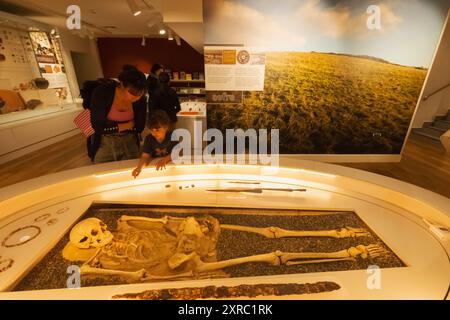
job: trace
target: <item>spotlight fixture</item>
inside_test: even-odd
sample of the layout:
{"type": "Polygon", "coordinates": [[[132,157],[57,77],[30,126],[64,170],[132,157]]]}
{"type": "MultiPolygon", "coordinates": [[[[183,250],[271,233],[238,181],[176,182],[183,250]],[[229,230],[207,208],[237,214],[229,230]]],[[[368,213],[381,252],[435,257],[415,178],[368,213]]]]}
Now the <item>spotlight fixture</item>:
{"type": "Polygon", "coordinates": [[[181,41],[180,37],[176,35],[175,38],[176,44],[179,46],[181,46],[181,41]]]}
{"type": "Polygon", "coordinates": [[[138,7],[135,1],[136,0],[127,0],[128,5],[133,15],[136,16],[140,15],[142,12],[138,7]]]}
{"type": "Polygon", "coordinates": [[[159,31],[160,36],[161,35],[165,35],[166,34],[166,30],[163,28],[162,27],[159,31]]]}
{"type": "Polygon", "coordinates": [[[169,41],[173,41],[174,39],[172,32],[169,30],[168,35],[168,39],[169,41]]]}
{"type": "Polygon", "coordinates": [[[146,39],[144,35],[143,34],[142,39],[141,45],[144,46],[146,45],[146,39]]]}

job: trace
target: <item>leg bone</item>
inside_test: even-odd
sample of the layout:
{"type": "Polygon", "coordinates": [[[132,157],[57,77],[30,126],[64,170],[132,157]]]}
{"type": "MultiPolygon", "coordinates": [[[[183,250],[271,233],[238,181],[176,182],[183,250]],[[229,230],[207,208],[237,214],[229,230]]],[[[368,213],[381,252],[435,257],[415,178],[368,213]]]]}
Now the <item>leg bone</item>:
{"type": "Polygon", "coordinates": [[[130,216],[122,215],[118,221],[119,222],[136,221],[153,222],[157,222],[165,224],[167,224],[169,220],[169,217],[165,216],[162,218],[156,219],[158,218],[151,218],[135,216],[130,216]]]}
{"type": "Polygon", "coordinates": [[[359,246],[334,252],[326,253],[321,252],[287,253],[279,251],[263,254],[208,263],[203,262],[198,254],[192,253],[188,255],[184,254],[175,254],[170,260],[174,262],[169,264],[170,268],[173,269],[190,260],[195,262],[194,273],[201,273],[219,270],[224,268],[253,262],[266,263],[273,265],[278,265],[283,264],[290,265],[327,262],[344,261],[353,261],[359,256],[364,259],[369,257],[374,258],[384,254],[388,253],[384,248],[378,245],[371,245],[367,246],[359,245],[359,246]],[[317,260],[302,261],[298,262],[296,261],[292,262],[289,260],[296,260],[299,259],[315,259],[317,260]]]}
{"type": "Polygon", "coordinates": [[[272,265],[280,265],[280,260],[274,252],[270,253],[262,254],[251,256],[232,259],[215,262],[206,263],[202,261],[199,255],[195,253],[192,253],[188,255],[184,254],[177,254],[168,261],[173,263],[169,263],[169,267],[173,269],[179,266],[183,263],[189,260],[193,260],[195,263],[195,267],[194,271],[197,273],[201,273],[213,271],[220,270],[224,268],[252,262],[259,262],[268,263],[272,265]]]}
{"type": "Polygon", "coordinates": [[[201,258],[196,256],[196,265],[195,272],[201,273],[206,272],[223,269],[223,268],[249,263],[255,262],[260,263],[267,263],[273,265],[280,265],[280,260],[278,256],[274,253],[265,253],[267,254],[262,254],[251,256],[232,259],[209,263],[205,263],[199,259],[201,258]]]}
{"type": "Polygon", "coordinates": [[[340,238],[355,237],[370,236],[370,233],[365,230],[366,229],[348,227],[337,230],[308,231],[288,230],[276,227],[271,227],[261,228],[245,226],[224,224],[220,227],[224,229],[242,231],[246,232],[250,232],[260,234],[268,238],[300,237],[327,237],[340,238]]]}
{"type": "Polygon", "coordinates": [[[353,258],[338,258],[336,259],[324,259],[314,260],[296,261],[288,261],[285,263],[287,266],[296,265],[310,264],[323,263],[335,262],[342,261],[354,261],[357,259],[353,258]]]}
{"type": "Polygon", "coordinates": [[[364,259],[369,258],[374,258],[388,253],[389,252],[379,245],[370,245],[366,246],[362,245],[357,246],[335,252],[325,253],[306,252],[304,253],[291,253],[277,252],[277,254],[280,258],[282,263],[284,264],[291,260],[304,259],[342,259],[355,258],[359,256],[364,259]]]}

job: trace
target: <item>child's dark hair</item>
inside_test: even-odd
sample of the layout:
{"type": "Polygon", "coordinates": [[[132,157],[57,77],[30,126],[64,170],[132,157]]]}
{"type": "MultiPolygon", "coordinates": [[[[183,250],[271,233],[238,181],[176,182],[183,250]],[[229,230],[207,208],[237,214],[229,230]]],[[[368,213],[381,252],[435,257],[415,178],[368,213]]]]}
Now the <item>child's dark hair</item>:
{"type": "Polygon", "coordinates": [[[122,83],[123,87],[131,89],[135,93],[140,93],[145,92],[145,91],[147,87],[145,74],[140,71],[136,70],[125,70],[120,73],[120,74],[118,78],[121,83],[122,83]]]}
{"type": "Polygon", "coordinates": [[[147,124],[147,128],[150,129],[157,129],[164,126],[170,127],[171,123],[170,119],[166,112],[163,110],[153,110],[155,111],[151,111],[148,117],[147,124]]]}

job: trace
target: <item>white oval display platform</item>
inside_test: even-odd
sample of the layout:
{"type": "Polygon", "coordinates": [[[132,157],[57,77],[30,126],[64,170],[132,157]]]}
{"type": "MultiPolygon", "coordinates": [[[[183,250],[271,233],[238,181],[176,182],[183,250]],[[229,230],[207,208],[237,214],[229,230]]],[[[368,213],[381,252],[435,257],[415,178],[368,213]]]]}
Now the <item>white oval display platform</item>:
{"type": "Polygon", "coordinates": [[[136,180],[130,175],[136,161],[126,161],[85,167],[38,178],[11,186],[0,190],[0,299],[110,299],[116,295],[168,288],[265,284],[334,282],[341,288],[330,292],[283,296],[266,296],[262,298],[303,299],[447,299],[450,281],[450,234],[450,199],[409,184],[367,172],[328,164],[282,158],[278,167],[230,164],[208,164],[168,166],[166,170],[158,171],[151,167],[144,169],[136,180]],[[326,211],[353,211],[395,254],[404,263],[404,267],[336,271],[212,279],[153,282],[48,290],[14,291],[14,287],[61,240],[92,204],[106,204],[260,209],[326,211]],[[304,192],[288,192],[304,188],[304,192]]]}

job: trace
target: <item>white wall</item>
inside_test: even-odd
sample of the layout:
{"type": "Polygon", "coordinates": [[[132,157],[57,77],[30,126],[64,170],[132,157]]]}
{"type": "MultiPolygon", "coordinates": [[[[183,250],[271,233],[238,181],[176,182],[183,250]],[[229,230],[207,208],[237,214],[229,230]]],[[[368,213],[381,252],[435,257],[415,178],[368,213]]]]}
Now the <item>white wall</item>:
{"type": "Polygon", "coordinates": [[[58,29],[60,36],[63,54],[63,58],[66,64],[66,69],[69,82],[74,98],[78,97],[79,91],[79,87],[72,59],[70,52],[72,51],[92,55],[95,62],[94,64],[89,64],[88,68],[94,67],[95,72],[98,78],[103,78],[103,72],[101,66],[100,58],[98,52],[96,40],[91,39],[87,38],[82,38],[76,35],[71,34],[70,32],[66,30],[58,29]]]}
{"type": "Polygon", "coordinates": [[[96,71],[96,64],[95,60],[91,54],[77,52],[71,51],[70,53],[77,78],[78,86],[82,87],[83,83],[88,80],[93,80],[98,78],[98,75],[96,71]]]}
{"type": "MultiPolygon", "coordinates": [[[[443,114],[447,113],[450,108],[450,87],[441,93],[441,95],[442,97],[440,105],[439,104],[438,114],[443,114]]],[[[450,56],[449,54],[448,60],[450,61],[450,56]]],[[[448,69],[448,73],[450,74],[450,69],[448,69]]],[[[450,82],[450,81],[448,82],[449,84],[450,82]]]]}
{"type": "MultiPolygon", "coordinates": [[[[450,12],[443,32],[441,41],[436,54],[434,62],[430,70],[428,78],[424,90],[423,98],[428,95],[450,83],[450,12]]],[[[434,95],[427,100],[422,100],[419,105],[413,120],[412,128],[421,128],[424,122],[431,122],[438,115],[445,115],[450,107],[450,88],[448,88],[434,95]]]]}

